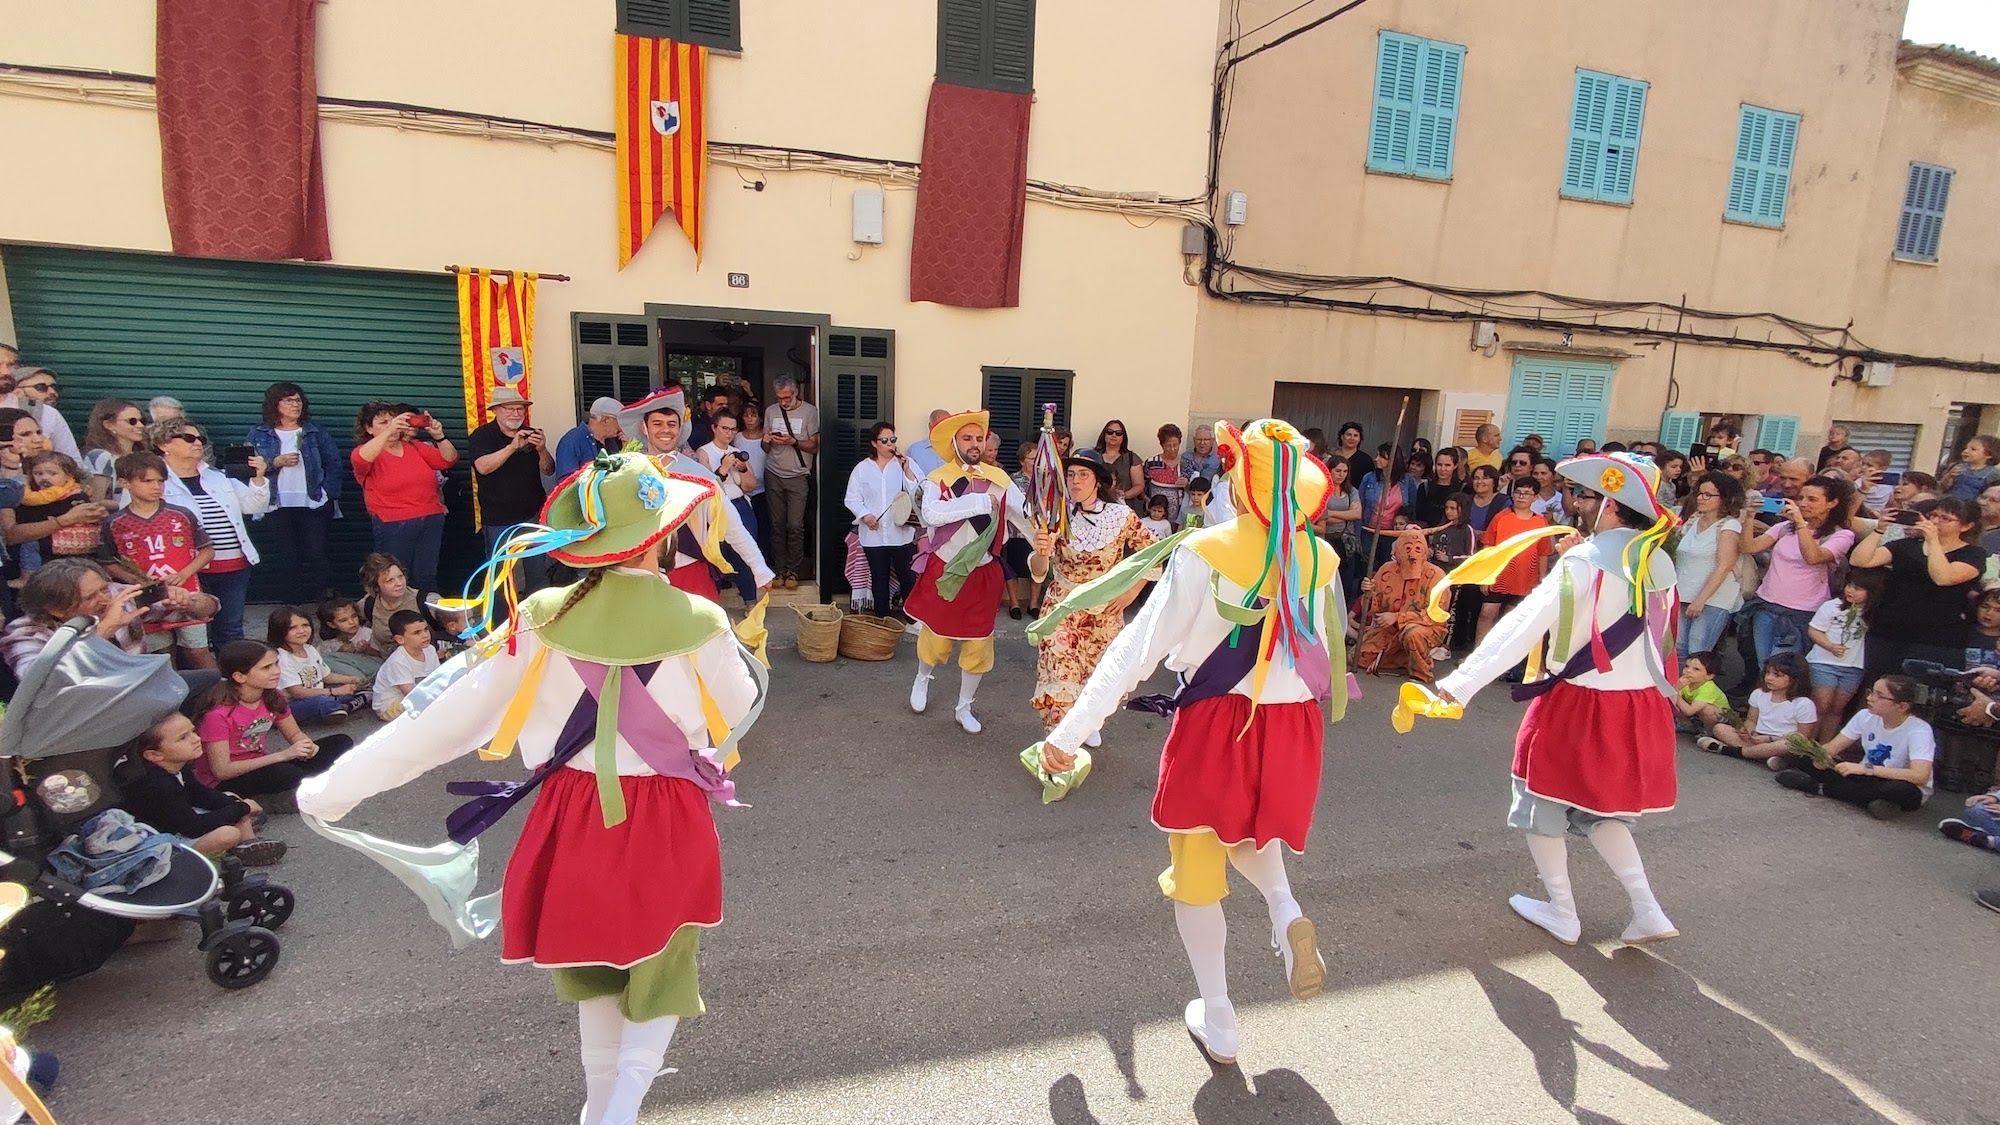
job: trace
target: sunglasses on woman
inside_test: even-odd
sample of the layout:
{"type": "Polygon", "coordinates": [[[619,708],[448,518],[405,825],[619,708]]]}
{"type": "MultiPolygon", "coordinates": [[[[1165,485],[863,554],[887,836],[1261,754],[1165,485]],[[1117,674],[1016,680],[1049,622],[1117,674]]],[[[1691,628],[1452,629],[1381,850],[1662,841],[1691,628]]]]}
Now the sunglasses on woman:
{"type": "Polygon", "coordinates": [[[194,445],[205,445],[206,441],[205,437],[199,434],[193,433],[183,433],[175,435],[175,439],[194,445]]]}

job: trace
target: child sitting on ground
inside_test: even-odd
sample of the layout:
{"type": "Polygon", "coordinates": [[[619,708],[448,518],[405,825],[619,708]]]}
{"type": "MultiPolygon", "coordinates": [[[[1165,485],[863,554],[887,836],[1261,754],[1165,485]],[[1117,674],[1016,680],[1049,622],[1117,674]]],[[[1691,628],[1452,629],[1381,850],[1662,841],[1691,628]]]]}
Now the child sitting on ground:
{"type": "Polygon", "coordinates": [[[1865,635],[1872,622],[1873,612],[1885,587],[1887,572],[1883,570],[1856,569],[1851,571],[1839,597],[1821,604],[1806,630],[1812,646],[1807,659],[1811,677],[1811,691],[1820,723],[1806,734],[1824,742],[1839,731],[1842,716],[1860,684],[1864,662],[1865,635]]]}
{"type": "Polygon", "coordinates": [[[1170,516],[1170,501],[1165,495],[1154,495],[1147,500],[1148,515],[1139,521],[1140,525],[1157,540],[1166,538],[1175,532],[1170,516]]]}
{"type": "Polygon", "coordinates": [[[319,647],[323,657],[335,671],[372,683],[386,653],[376,646],[372,630],[363,619],[357,601],[335,595],[321,602],[316,611],[323,640],[319,647]]]}
{"type": "Polygon", "coordinates": [[[321,772],[353,745],[352,738],[334,734],[318,740],[303,735],[284,695],[279,689],[278,654],[262,642],[245,639],[226,643],[217,657],[222,679],[212,691],[199,726],[206,756],[195,764],[195,776],[205,784],[243,796],[279,795],[265,805],[273,811],[293,811],[293,793],[304,778],[321,772]],[[285,740],[282,749],[268,750],[267,743],[273,734],[285,740]]]}
{"type": "Polygon", "coordinates": [[[1920,807],[1931,794],[1936,741],[1930,724],[1913,715],[1919,685],[1913,678],[1898,674],[1879,677],[1866,694],[1865,706],[1823,748],[1834,763],[1828,768],[1798,754],[1788,756],[1775,780],[1784,787],[1814,795],[1822,795],[1866,808],[1872,817],[1885,820],[1920,807]],[[1840,760],[1846,752],[1858,746],[1862,752],[1862,761],[1840,760]]]}
{"type": "Polygon", "coordinates": [[[1988,590],[1980,595],[1973,608],[1973,627],[1967,639],[1965,667],[1969,668],[1986,667],[2000,667],[2000,590],[1988,590]]]}
{"type": "Polygon", "coordinates": [[[313,625],[307,616],[288,607],[273,610],[268,620],[267,643],[277,651],[279,666],[279,687],[289,699],[294,716],[302,721],[323,719],[343,723],[351,713],[366,705],[366,696],[359,691],[366,684],[357,677],[334,672],[312,643],[313,625]]]}
{"type": "Polygon", "coordinates": [[[438,668],[440,663],[437,651],[431,643],[431,631],[423,615],[411,610],[402,610],[393,615],[387,624],[398,646],[385,660],[376,678],[373,694],[375,712],[385,721],[395,719],[401,712],[404,699],[424,677],[438,668]]]}
{"type": "Polygon", "coordinates": [[[136,818],[155,829],[187,838],[196,850],[214,859],[229,853],[247,865],[266,865],[277,862],[287,851],[285,842],[257,838],[253,821],[262,811],[256,801],[221,793],[202,783],[185,767],[203,758],[203,742],[194,722],[176,711],[152,726],[132,744],[123,783],[123,807],[136,818]]]}
{"type": "Polygon", "coordinates": [[[1731,707],[1721,687],[1715,680],[1721,668],[1720,654],[1713,652],[1689,654],[1682,666],[1678,693],[1673,701],[1681,728],[1699,734],[1724,723],[1731,707]]]}
{"type": "Polygon", "coordinates": [[[1721,722],[1711,728],[1711,735],[1696,739],[1698,748],[1730,757],[1767,761],[1774,770],[1790,750],[1786,740],[1796,733],[1811,736],[1818,723],[1818,711],[1807,692],[1810,681],[1806,661],[1795,652],[1775,652],[1765,664],[1761,687],[1750,694],[1745,720],[1738,727],[1721,722]]]}

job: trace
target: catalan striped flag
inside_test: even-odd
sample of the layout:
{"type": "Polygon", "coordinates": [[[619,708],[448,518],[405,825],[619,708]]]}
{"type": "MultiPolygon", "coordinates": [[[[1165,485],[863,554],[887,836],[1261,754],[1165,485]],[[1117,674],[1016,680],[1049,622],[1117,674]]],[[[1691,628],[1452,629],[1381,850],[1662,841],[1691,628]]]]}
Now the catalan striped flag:
{"type": "MultiPolygon", "coordinates": [[[[488,421],[487,405],[494,390],[504,386],[516,390],[525,398],[531,398],[531,366],[537,275],[533,273],[462,268],[456,273],[464,400],[468,433],[488,421]]],[[[477,505],[473,516],[478,529],[477,505]]]]}
{"type": "Polygon", "coordinates": [[[615,40],[617,90],[616,151],[619,170],[619,262],[621,270],[639,250],[665,211],[671,208],[695,252],[698,268],[701,251],[701,212],[706,173],[706,72],[709,48],[662,39],[617,34],[615,40]]]}

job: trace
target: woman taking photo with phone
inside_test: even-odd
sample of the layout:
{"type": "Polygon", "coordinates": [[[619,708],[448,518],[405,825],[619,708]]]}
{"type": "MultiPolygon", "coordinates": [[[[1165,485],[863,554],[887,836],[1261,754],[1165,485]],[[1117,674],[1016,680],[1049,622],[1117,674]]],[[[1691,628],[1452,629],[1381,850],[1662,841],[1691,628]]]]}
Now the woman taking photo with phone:
{"type": "Polygon", "coordinates": [[[1740,551],[1753,554],[1769,549],[1772,562],[1756,594],[1760,601],[1751,621],[1758,666],[1767,663],[1772,653],[1781,650],[1803,653],[1807,650],[1806,630],[1814,613],[1830,596],[1828,576],[1856,539],[1846,525],[1846,508],[1853,489],[1847,481],[1825,476],[1813,476],[1801,487],[1798,499],[1781,501],[1777,522],[1761,534],[1756,531],[1759,512],[1746,506],[1743,511],[1740,551]]]}
{"type": "Polygon", "coordinates": [[[154,424],[148,431],[152,446],[168,463],[164,501],[196,513],[215,555],[200,573],[200,588],[218,599],[221,608],[209,627],[214,649],[243,638],[243,617],[251,570],[261,559],[246,530],[244,517],[260,515],[270,507],[271,492],[264,459],[251,450],[241,461],[248,480],[235,479],[205,462],[208,438],[201,426],[182,417],[154,424]]]}
{"type": "Polygon", "coordinates": [[[280,382],[270,385],[264,394],[261,423],[249,429],[245,441],[264,459],[275,477],[271,507],[259,521],[282,574],[286,575],[285,600],[297,604],[316,602],[330,592],[327,567],[327,537],[331,522],[337,515],[344,477],[339,450],[329,430],[311,419],[309,402],[303,389],[296,383],[280,382]]]}
{"type": "Polygon", "coordinates": [[[460,457],[438,420],[429,413],[382,401],[369,401],[360,407],[353,432],[360,443],[349,458],[372,521],[374,551],[392,556],[407,567],[411,581],[421,590],[436,590],[438,562],[446,511],[440,492],[438,474],[446,472],[460,457]],[[422,433],[429,441],[415,440],[422,433]]]}
{"type": "Polygon", "coordinates": [[[1972,501],[1947,497],[1933,502],[1900,539],[1885,545],[1879,530],[1870,533],[1854,550],[1849,562],[1854,568],[1886,569],[1887,581],[1879,605],[1872,616],[1865,654],[1863,684],[1885,675],[1902,673],[1905,659],[1927,660],[1955,668],[1963,667],[1969,625],[1970,597],[1985,566],[1987,552],[1966,540],[1978,527],[1978,508],[1972,501]]]}

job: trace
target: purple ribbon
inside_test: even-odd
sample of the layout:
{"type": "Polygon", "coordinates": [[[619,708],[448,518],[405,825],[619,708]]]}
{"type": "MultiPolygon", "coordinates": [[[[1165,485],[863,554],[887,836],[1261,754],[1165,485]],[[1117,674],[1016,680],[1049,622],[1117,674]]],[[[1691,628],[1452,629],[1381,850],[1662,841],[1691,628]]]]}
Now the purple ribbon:
{"type": "MultiPolygon", "coordinates": [[[[1174,695],[1157,694],[1134,697],[1126,702],[1125,709],[1168,717],[1181,708],[1202,700],[1224,696],[1254,668],[1266,621],[1261,620],[1251,625],[1242,626],[1234,641],[1217,645],[1174,695]]],[[[1295,662],[1295,669],[1316,700],[1322,701],[1330,697],[1331,675],[1329,659],[1323,643],[1315,636],[1295,662]]]]}
{"type": "MultiPolygon", "coordinates": [[[[1585,645],[1572,655],[1560,671],[1535,682],[1516,686],[1511,689],[1511,697],[1518,702],[1527,701],[1549,692],[1558,682],[1567,681],[1596,668],[1591,645],[1585,645]]],[[[1614,659],[1625,651],[1643,632],[1644,620],[1627,612],[1601,634],[1610,658],[1614,659]]]]}

